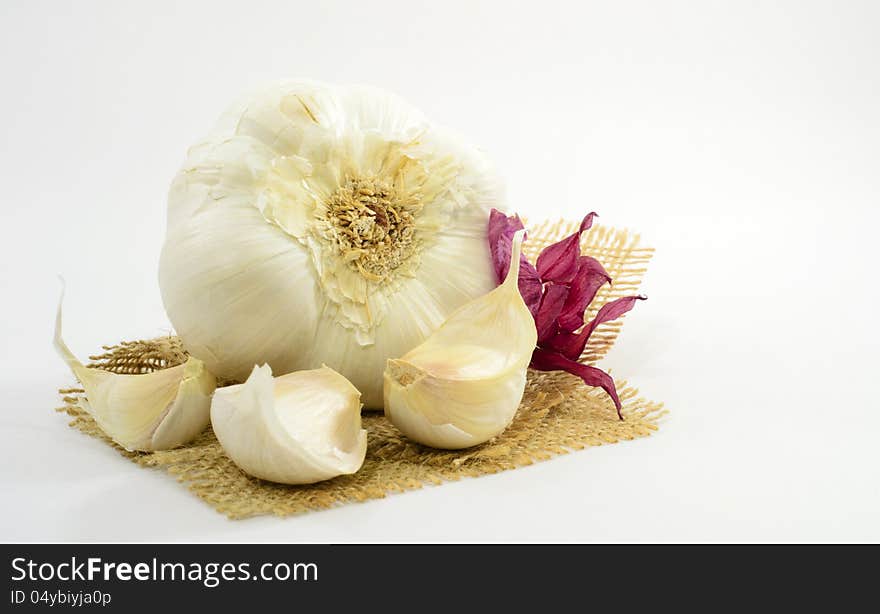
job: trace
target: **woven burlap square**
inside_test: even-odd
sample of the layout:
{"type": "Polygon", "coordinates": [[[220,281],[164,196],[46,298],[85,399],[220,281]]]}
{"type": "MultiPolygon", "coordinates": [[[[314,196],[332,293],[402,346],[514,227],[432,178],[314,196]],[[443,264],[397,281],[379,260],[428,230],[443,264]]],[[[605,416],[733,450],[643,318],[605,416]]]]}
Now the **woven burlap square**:
{"type": "MultiPolygon", "coordinates": [[[[363,467],[355,474],[308,486],[285,486],[252,478],[243,473],[226,457],[210,428],[186,447],[154,453],[128,453],[104,436],[92,418],[77,405],[82,392],[80,388],[61,389],[64,405],[57,409],[73,417],[70,425],[115,447],[126,457],[143,466],[160,468],[170,473],[203,500],[232,519],[265,514],[288,515],[375,498],[420,487],[517,468],[575,450],[647,436],[657,429],[657,420],[664,412],[661,404],[645,400],[624,381],[616,381],[626,420],[618,421],[613,405],[602,390],[586,388],[579,379],[564,373],[530,372],[524,397],[514,422],[503,434],[482,446],[462,451],[440,451],[412,443],[401,435],[380,413],[370,412],[363,415],[363,425],[368,431],[368,449],[363,467]]],[[[640,245],[638,236],[625,231],[598,226],[585,233],[582,244],[583,252],[600,260],[614,280],[613,286],[604,286],[591,305],[589,317],[608,300],[636,293],[654,250],[640,245]]],[[[104,348],[106,353],[92,358],[94,366],[121,373],[143,373],[179,364],[187,356],[176,337],[167,337],[144,341],[127,342],[104,348]]],[[[576,231],[577,222],[557,221],[535,225],[526,244],[526,254],[533,260],[542,247],[576,231]]],[[[614,343],[623,323],[619,320],[598,327],[581,361],[592,364],[602,358],[614,343]]]]}

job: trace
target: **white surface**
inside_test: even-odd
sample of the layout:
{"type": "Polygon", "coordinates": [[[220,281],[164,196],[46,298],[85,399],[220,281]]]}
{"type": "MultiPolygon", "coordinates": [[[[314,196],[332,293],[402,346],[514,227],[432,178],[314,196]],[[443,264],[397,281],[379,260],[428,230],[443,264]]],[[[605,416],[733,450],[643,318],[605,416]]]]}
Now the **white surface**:
{"type": "Polygon", "coordinates": [[[880,405],[878,401],[877,230],[880,220],[880,45],[880,6],[870,2],[703,3],[511,3],[440,2],[54,3],[3,2],[0,20],[2,147],[2,372],[0,540],[533,541],[880,540],[880,405]],[[60,272],[67,279],[66,337],[82,356],[102,343],[168,331],[155,279],[167,186],[190,143],[201,137],[235,94],[263,81],[288,76],[371,83],[394,90],[490,151],[508,182],[511,205],[521,213],[574,216],[594,208],[606,224],[636,228],[657,251],[643,290],[651,297],[630,315],[620,342],[603,363],[672,410],[658,434],[647,439],[584,451],[515,471],[294,518],[229,522],[161,472],[136,468],[107,447],[74,431],[55,412],[55,387],[71,378],[49,345],[60,272]]]}

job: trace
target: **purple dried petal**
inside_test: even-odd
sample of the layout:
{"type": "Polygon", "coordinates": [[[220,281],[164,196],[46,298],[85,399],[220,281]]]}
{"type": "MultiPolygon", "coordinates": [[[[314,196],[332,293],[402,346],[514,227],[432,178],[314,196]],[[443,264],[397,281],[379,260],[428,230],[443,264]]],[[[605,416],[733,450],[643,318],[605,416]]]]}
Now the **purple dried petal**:
{"type": "MultiPolygon", "coordinates": [[[[516,231],[525,229],[518,215],[508,217],[502,212],[493,208],[490,213],[488,229],[488,236],[490,249],[494,250],[499,238],[506,232],[510,234],[511,240],[513,235],[516,231]]],[[[496,265],[496,273],[499,262],[496,258],[493,250],[493,259],[496,265]]]]}
{"type": "Polygon", "coordinates": [[[557,318],[565,303],[569,293],[569,287],[559,284],[548,284],[546,288],[538,310],[534,317],[537,329],[538,339],[539,344],[555,335],[558,329],[557,324],[557,318]]]}
{"type": "Polygon", "coordinates": [[[593,219],[597,214],[591,211],[582,221],[578,231],[566,238],[545,248],[539,256],[536,262],[536,266],[539,277],[544,281],[554,281],[562,283],[567,283],[571,282],[578,270],[578,260],[580,253],[580,240],[581,234],[592,226],[593,219]]]}
{"type": "Polygon", "coordinates": [[[592,333],[599,325],[618,318],[630,310],[638,300],[647,300],[645,296],[638,295],[618,299],[605,304],[598,312],[595,318],[576,334],[561,332],[544,343],[545,348],[558,353],[571,360],[579,359],[592,333]]]}
{"type": "Polygon", "coordinates": [[[541,301],[542,289],[542,283],[533,265],[523,255],[520,264],[520,270],[518,282],[518,288],[525,303],[534,317],[537,311],[541,301]]]}
{"type": "MultiPolygon", "coordinates": [[[[523,229],[523,224],[517,215],[509,217],[495,209],[491,209],[488,233],[490,250],[498,284],[502,283],[506,276],[509,268],[513,236],[516,231],[523,229]]],[[[520,259],[520,270],[518,282],[518,287],[526,305],[534,316],[537,312],[541,301],[543,289],[540,279],[534,266],[522,255],[520,259]]]]}
{"type": "Polygon", "coordinates": [[[511,251],[512,239],[515,232],[523,228],[521,220],[516,216],[507,217],[504,213],[493,208],[490,213],[488,228],[488,241],[493,265],[498,283],[502,283],[508,271],[511,251]]]}
{"type": "Polygon", "coordinates": [[[559,315],[558,321],[559,329],[565,332],[572,332],[584,325],[584,312],[594,298],[599,288],[605,283],[611,283],[611,278],[600,263],[595,259],[589,256],[580,256],[578,263],[578,270],[571,284],[571,288],[564,306],[559,315]]]}
{"type": "Polygon", "coordinates": [[[542,371],[564,371],[581,378],[588,386],[600,387],[608,394],[614,403],[619,419],[623,420],[621,403],[617,393],[613,378],[602,370],[592,366],[582,364],[567,358],[559,354],[537,348],[533,354],[530,366],[534,369],[542,371]]]}

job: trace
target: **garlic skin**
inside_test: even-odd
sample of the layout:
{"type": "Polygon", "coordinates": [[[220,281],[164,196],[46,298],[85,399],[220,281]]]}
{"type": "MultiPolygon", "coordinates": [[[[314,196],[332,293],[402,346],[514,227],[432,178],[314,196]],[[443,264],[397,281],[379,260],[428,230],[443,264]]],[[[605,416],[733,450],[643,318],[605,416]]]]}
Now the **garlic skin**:
{"type": "Polygon", "coordinates": [[[119,374],[84,366],[74,355],[62,339],[62,313],[59,301],[55,328],[54,345],[83,387],[86,398],[79,403],[96,421],[101,430],[115,442],[129,451],[153,451],[170,449],[187,443],[200,434],[209,424],[211,396],[216,386],[215,378],[198,359],[191,357],[183,364],[146,374],[119,374]]]}
{"type": "Polygon", "coordinates": [[[510,268],[504,282],[493,291],[463,306],[453,313],[445,323],[422,343],[401,358],[388,360],[384,378],[385,415],[407,436],[420,443],[437,448],[460,449],[483,443],[502,432],[511,422],[521,401],[525,387],[527,370],[537,339],[534,320],[520,294],[517,284],[523,231],[518,231],[514,237],[510,268]]]}
{"type": "Polygon", "coordinates": [[[485,155],[427,122],[417,110],[395,96],[374,88],[337,86],[305,81],[288,81],[268,86],[248,97],[222,117],[212,136],[191,149],[169,192],[167,232],[160,263],[159,280],[166,311],[186,349],[220,377],[242,381],[256,364],[269,364],[277,375],[328,364],[361,390],[366,408],[382,408],[382,373],[388,358],[402,355],[422,341],[459,306],[491,290],[496,283],[486,240],[489,212],[493,207],[503,209],[500,185],[485,155]]]}
{"type": "Polygon", "coordinates": [[[367,432],[361,428],[360,393],[345,378],[326,366],[316,370],[300,371],[273,378],[271,367],[264,365],[255,367],[245,383],[216,390],[211,407],[211,421],[214,431],[224,450],[237,466],[250,475],[263,479],[286,484],[308,484],[355,472],[362,466],[366,454],[367,432]]]}

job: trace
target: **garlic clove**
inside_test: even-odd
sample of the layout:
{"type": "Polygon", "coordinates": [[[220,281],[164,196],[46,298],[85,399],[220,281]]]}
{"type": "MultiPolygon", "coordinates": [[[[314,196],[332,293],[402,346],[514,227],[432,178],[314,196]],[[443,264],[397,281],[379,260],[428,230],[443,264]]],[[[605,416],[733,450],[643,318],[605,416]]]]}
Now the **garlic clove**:
{"type": "Polygon", "coordinates": [[[216,386],[215,378],[199,360],[191,357],[183,364],[146,374],[120,374],[84,366],[69,349],[62,337],[62,308],[59,300],[55,326],[54,345],[83,387],[86,398],[79,403],[96,421],[101,430],[115,442],[129,451],[153,451],[170,449],[189,442],[202,432],[209,423],[211,396],[216,386]]]}
{"type": "Polygon", "coordinates": [[[319,369],[293,372],[273,379],[269,365],[255,366],[245,383],[218,389],[211,404],[211,420],[214,431],[224,450],[237,466],[250,475],[275,482],[290,484],[308,484],[355,472],[362,466],[366,454],[367,434],[361,427],[361,411],[360,393],[347,379],[326,366],[319,369]]]}
{"type": "Polygon", "coordinates": [[[517,285],[523,230],[514,235],[510,267],[503,283],[484,296],[463,305],[421,344],[400,358],[388,360],[384,378],[385,414],[405,435],[423,444],[438,448],[457,449],[478,445],[501,433],[511,422],[521,401],[525,386],[527,370],[537,339],[534,320],[520,293],[517,285]]]}

